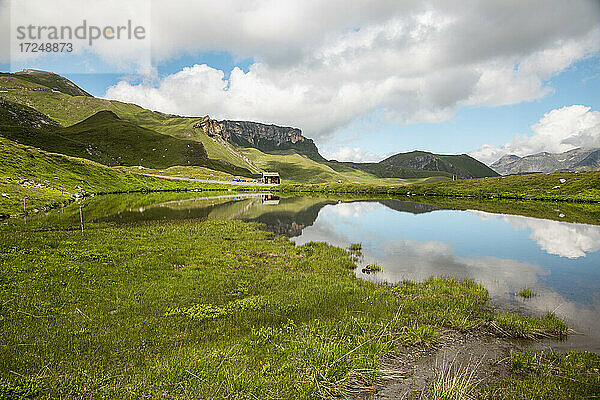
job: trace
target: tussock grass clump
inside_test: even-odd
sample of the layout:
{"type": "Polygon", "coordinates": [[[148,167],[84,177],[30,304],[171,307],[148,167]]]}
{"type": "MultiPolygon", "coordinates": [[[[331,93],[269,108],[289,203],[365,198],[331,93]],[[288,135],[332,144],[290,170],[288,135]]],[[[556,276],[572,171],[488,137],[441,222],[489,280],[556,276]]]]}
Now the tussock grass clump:
{"type": "Polygon", "coordinates": [[[426,400],[468,400],[477,398],[477,394],[479,381],[474,377],[476,366],[464,366],[456,364],[456,360],[448,361],[444,359],[440,365],[436,364],[434,381],[432,386],[421,399],[426,400]]]}
{"type": "Polygon", "coordinates": [[[564,338],[571,332],[566,323],[558,318],[555,314],[548,312],[540,318],[535,318],[522,315],[510,314],[503,314],[494,317],[490,325],[504,336],[516,338],[526,338],[530,339],[539,338],[555,338],[559,339],[564,338]]]}
{"type": "Polygon", "coordinates": [[[349,246],[348,250],[353,253],[360,252],[362,251],[362,244],[360,243],[353,243],[349,246]]]}
{"type": "Polygon", "coordinates": [[[382,271],[382,267],[377,263],[373,263],[366,266],[363,270],[363,272],[377,272],[382,271]]]}
{"type": "Polygon", "coordinates": [[[403,344],[408,346],[421,345],[431,345],[435,343],[439,340],[439,335],[437,331],[434,326],[428,325],[418,325],[416,324],[412,326],[407,326],[403,328],[402,336],[402,340],[403,344]]]}
{"type": "Polygon", "coordinates": [[[207,319],[215,319],[230,316],[237,312],[252,311],[258,310],[265,306],[267,300],[262,296],[253,296],[228,302],[225,306],[217,306],[209,304],[198,304],[185,308],[173,308],[166,311],[165,316],[186,316],[195,320],[200,321],[207,319]]]}
{"type": "Polygon", "coordinates": [[[349,252],[351,258],[354,263],[358,263],[363,257],[362,248],[362,244],[360,243],[352,243],[348,248],[348,254],[349,252]]]}
{"type": "Polygon", "coordinates": [[[537,294],[531,289],[527,288],[523,288],[518,292],[516,294],[521,297],[525,299],[529,299],[536,296],[537,294]]]}

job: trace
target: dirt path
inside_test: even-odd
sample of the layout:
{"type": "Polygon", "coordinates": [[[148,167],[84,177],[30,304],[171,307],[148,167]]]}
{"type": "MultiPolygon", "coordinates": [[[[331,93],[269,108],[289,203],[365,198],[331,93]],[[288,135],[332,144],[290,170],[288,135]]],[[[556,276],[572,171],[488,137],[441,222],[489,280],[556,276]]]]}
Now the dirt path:
{"type": "Polygon", "coordinates": [[[205,183],[211,183],[231,185],[252,186],[262,186],[267,187],[278,186],[275,184],[268,184],[257,182],[237,182],[233,181],[213,180],[196,179],[192,178],[179,177],[163,175],[155,174],[151,174],[139,173],[139,175],[162,178],[172,180],[178,180],[198,182],[205,183]]]}
{"type": "Polygon", "coordinates": [[[505,340],[487,332],[475,332],[463,334],[455,331],[448,331],[443,333],[443,339],[434,347],[413,347],[405,349],[384,364],[384,374],[394,377],[385,382],[384,387],[376,393],[361,398],[366,400],[419,399],[425,390],[431,387],[442,371],[451,376],[458,374],[467,374],[476,382],[484,386],[505,378],[509,373],[507,364],[494,362],[506,358],[514,351],[523,351],[529,347],[528,343],[505,340]]]}

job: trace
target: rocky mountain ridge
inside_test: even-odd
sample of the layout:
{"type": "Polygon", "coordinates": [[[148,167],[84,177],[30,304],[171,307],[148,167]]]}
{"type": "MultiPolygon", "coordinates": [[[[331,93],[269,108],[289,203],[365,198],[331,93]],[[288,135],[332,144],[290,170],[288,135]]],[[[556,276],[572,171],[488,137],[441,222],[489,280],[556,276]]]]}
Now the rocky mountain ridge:
{"type": "Polygon", "coordinates": [[[270,152],[284,150],[294,150],[311,158],[320,160],[324,160],[320,155],[317,148],[312,139],[305,138],[300,129],[256,122],[224,120],[218,121],[206,116],[193,127],[202,129],[208,136],[219,136],[231,143],[241,147],[251,147],[256,148],[264,152],[270,152]]]}
{"type": "Polygon", "coordinates": [[[514,155],[505,155],[489,166],[494,170],[503,175],[520,174],[538,172],[580,171],[600,170],[600,148],[578,148],[562,153],[556,153],[542,152],[522,157],[514,155]]]}

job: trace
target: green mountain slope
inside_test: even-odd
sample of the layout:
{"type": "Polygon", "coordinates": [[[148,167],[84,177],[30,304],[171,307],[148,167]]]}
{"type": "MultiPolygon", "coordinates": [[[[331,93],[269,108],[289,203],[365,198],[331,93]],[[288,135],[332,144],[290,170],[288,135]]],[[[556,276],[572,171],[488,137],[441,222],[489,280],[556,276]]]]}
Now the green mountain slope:
{"type": "Polygon", "coordinates": [[[196,187],[192,182],[173,181],[134,174],[107,167],[91,161],[71,157],[60,154],[49,153],[35,148],[18,144],[0,136],[0,216],[15,214],[23,211],[23,198],[27,197],[27,210],[44,207],[70,200],[86,192],[93,193],[123,191],[178,189],[196,187]]]}
{"type": "Polygon", "coordinates": [[[461,155],[442,155],[419,151],[413,151],[406,153],[399,153],[377,163],[362,163],[330,161],[325,163],[338,172],[343,172],[354,169],[360,170],[373,175],[379,178],[391,178],[395,177],[410,178],[444,177],[452,179],[453,175],[459,178],[472,178],[498,176],[498,174],[482,163],[465,154],[461,155]]]}
{"type": "Polygon", "coordinates": [[[414,183],[423,181],[423,179],[381,178],[360,169],[343,166],[340,168],[333,168],[327,163],[321,163],[314,160],[305,155],[298,154],[291,150],[277,154],[264,153],[254,148],[238,149],[261,168],[266,171],[278,171],[284,183],[321,183],[342,181],[343,182],[369,183],[376,184],[396,184],[400,185],[414,183]]]}
{"type": "Polygon", "coordinates": [[[499,176],[499,175],[485,164],[465,154],[459,155],[436,155],[443,160],[447,162],[460,170],[467,171],[469,176],[466,177],[473,177],[477,178],[499,176]]]}
{"type": "Polygon", "coordinates": [[[411,151],[413,152],[400,153],[387,158],[378,163],[385,171],[393,171],[397,169],[412,169],[430,171],[439,171],[465,178],[473,178],[498,176],[498,174],[482,163],[465,154],[459,155],[440,155],[428,152],[420,151],[411,151]]]}
{"type": "Polygon", "coordinates": [[[0,74],[0,97],[13,102],[30,107],[48,116],[63,126],[71,126],[103,110],[111,111],[123,119],[140,126],[160,133],[178,138],[202,143],[210,159],[209,164],[219,169],[226,167],[226,172],[249,175],[245,170],[253,169],[236,150],[223,145],[216,140],[208,136],[202,129],[194,127],[203,117],[183,117],[151,111],[136,105],[132,104],[86,96],[75,96],[56,91],[51,91],[46,87],[29,81],[23,80],[21,75],[13,74],[0,74]]]}
{"type": "Polygon", "coordinates": [[[334,160],[325,163],[335,170],[339,172],[358,170],[368,173],[379,178],[392,178],[398,176],[402,177],[405,179],[418,179],[432,177],[441,177],[451,179],[453,174],[443,171],[433,171],[407,168],[399,166],[388,166],[377,163],[366,163],[344,162],[339,162],[334,160]]]}
{"type": "Polygon", "coordinates": [[[66,128],[62,128],[48,118],[27,107],[20,106],[21,112],[18,116],[23,118],[2,118],[16,113],[19,105],[2,101],[1,106],[9,105],[1,108],[0,115],[1,132],[4,136],[45,150],[88,159],[110,166],[121,165],[143,165],[152,168],[164,168],[176,165],[206,165],[207,156],[202,144],[196,141],[186,141],[163,135],[121,119],[111,111],[101,111],[78,123],[66,128]],[[48,123],[44,126],[34,121],[35,116],[39,120],[48,123]],[[20,129],[10,129],[17,123],[20,129]]]}
{"type": "Polygon", "coordinates": [[[182,140],[141,127],[119,117],[111,111],[101,111],[86,119],[69,127],[58,130],[57,135],[79,145],[78,154],[69,154],[95,160],[103,164],[111,166],[118,165],[141,165],[153,168],[164,168],[177,165],[194,165],[201,166],[206,164],[207,155],[202,144],[196,141],[182,140]]]}
{"type": "Polygon", "coordinates": [[[251,176],[249,171],[220,160],[209,159],[201,142],[190,140],[183,140],[167,135],[163,135],[121,119],[111,111],[101,111],[81,122],[63,129],[53,120],[29,107],[0,99],[0,135],[24,144],[37,147],[45,150],[88,159],[110,166],[123,165],[127,166],[142,165],[151,168],[166,168],[172,166],[203,166],[237,175],[251,176]]]}
{"type": "Polygon", "coordinates": [[[39,130],[54,130],[59,128],[60,126],[56,121],[30,107],[28,107],[15,103],[0,98],[0,125],[39,130]]]}
{"type": "Polygon", "coordinates": [[[260,168],[280,172],[284,178],[299,182],[318,182],[337,181],[370,182],[383,178],[422,179],[430,177],[450,178],[454,175],[460,178],[494,176],[498,175],[486,166],[466,155],[440,155],[424,152],[400,153],[378,163],[356,163],[329,161],[322,158],[311,140],[303,137],[299,129],[241,121],[214,121],[207,117],[184,117],[147,110],[136,105],[82,95],[73,95],[79,92],[46,90],[56,84],[41,79],[40,74],[45,80],[54,79],[53,74],[27,73],[0,76],[0,97],[30,107],[54,120],[64,127],[69,126],[55,133],[62,135],[63,143],[53,145],[46,132],[38,133],[37,140],[25,135],[22,127],[10,136],[21,142],[50,150],[89,158],[110,165],[141,165],[157,168],[175,165],[201,165],[233,174],[249,176],[260,168]],[[142,131],[166,136],[187,142],[183,153],[177,155],[159,144],[149,147],[125,137],[123,146],[107,146],[119,136],[116,131],[134,138],[140,136],[142,131]],[[93,124],[100,135],[95,135],[85,126],[77,125],[101,111],[109,111],[119,116],[121,120],[109,122],[116,129],[109,129],[101,123],[93,124]],[[191,142],[202,144],[206,153],[204,163],[200,163],[184,151],[191,142]],[[109,151],[124,146],[128,148],[126,155],[109,151]],[[89,146],[82,148],[82,142],[89,146]]]}

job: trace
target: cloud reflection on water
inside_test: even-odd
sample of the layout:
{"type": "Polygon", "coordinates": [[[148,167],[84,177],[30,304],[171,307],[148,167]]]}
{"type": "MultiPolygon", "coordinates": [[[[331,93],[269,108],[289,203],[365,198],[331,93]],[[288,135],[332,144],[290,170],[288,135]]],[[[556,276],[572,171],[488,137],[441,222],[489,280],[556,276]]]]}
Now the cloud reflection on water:
{"type": "MultiPolygon", "coordinates": [[[[407,279],[420,281],[433,276],[452,276],[469,278],[484,285],[488,290],[492,300],[498,303],[511,303],[535,313],[552,311],[572,324],[580,331],[591,333],[595,339],[593,346],[600,347],[600,321],[597,317],[600,313],[600,296],[594,294],[591,302],[586,304],[568,299],[554,288],[541,282],[553,272],[533,261],[526,262],[498,256],[460,256],[455,253],[452,240],[412,240],[410,229],[393,231],[396,237],[391,237],[390,233],[377,230],[364,222],[376,218],[374,212],[381,211],[385,206],[375,203],[344,203],[324,207],[313,225],[304,229],[301,236],[294,240],[299,244],[314,241],[324,241],[340,247],[346,247],[359,237],[362,244],[365,264],[376,262],[383,267],[383,271],[374,275],[363,274],[358,268],[356,274],[363,279],[394,282],[407,279]],[[514,293],[525,287],[531,288],[539,295],[526,301],[515,298],[514,293]]],[[[573,259],[579,258],[600,249],[600,227],[535,219],[526,217],[501,215],[472,211],[483,221],[502,220],[514,230],[531,230],[530,238],[545,252],[573,259]]],[[[402,225],[402,215],[412,219],[404,213],[399,213],[399,219],[389,216],[389,224],[402,225]]],[[[494,233],[490,232],[490,240],[494,240],[494,233]]]]}

